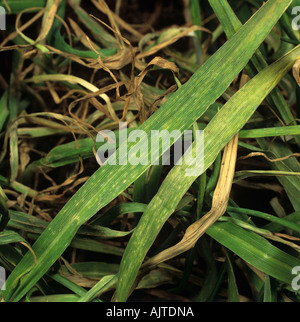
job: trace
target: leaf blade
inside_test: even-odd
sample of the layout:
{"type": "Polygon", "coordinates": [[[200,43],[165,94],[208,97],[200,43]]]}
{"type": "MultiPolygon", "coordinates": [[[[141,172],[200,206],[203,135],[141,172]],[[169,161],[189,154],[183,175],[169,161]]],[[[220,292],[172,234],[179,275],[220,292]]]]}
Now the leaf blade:
{"type": "MultiPolygon", "coordinates": [[[[182,131],[190,127],[226,89],[237,75],[247,63],[255,51],[290,3],[290,0],[269,0],[249,22],[243,27],[208,60],[202,66],[178,91],[169,98],[152,117],[140,127],[148,134],[153,130],[165,129],[171,132],[176,129],[182,131]],[[248,38],[248,34],[252,35],[248,38]]],[[[19,301],[30,289],[47,271],[67,247],[81,225],[90,218],[100,209],[116,197],[149,168],[150,163],[144,166],[118,165],[112,169],[108,167],[102,167],[94,173],[87,182],[71,199],[60,212],[33,246],[34,251],[37,259],[36,264],[20,281],[19,276],[33,265],[31,254],[26,254],[7,280],[7,289],[4,293],[5,301],[19,301]]],[[[183,188],[188,188],[189,184],[185,184],[183,188]]],[[[214,154],[209,157],[214,158],[214,154]]]]}

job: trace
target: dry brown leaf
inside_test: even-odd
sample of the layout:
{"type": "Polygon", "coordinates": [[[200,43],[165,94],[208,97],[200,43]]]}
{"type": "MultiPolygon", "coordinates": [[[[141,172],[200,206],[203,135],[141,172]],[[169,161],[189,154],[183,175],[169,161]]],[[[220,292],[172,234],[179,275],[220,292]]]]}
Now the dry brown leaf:
{"type": "Polygon", "coordinates": [[[92,42],[86,34],[80,27],[73,19],[69,18],[69,20],[70,24],[74,31],[76,36],[77,36],[83,45],[88,48],[91,48],[90,44],[92,43],[94,49],[96,50],[100,50],[100,48],[96,43],[92,42]],[[87,40],[88,39],[90,40],[87,40]]]}
{"type": "Polygon", "coordinates": [[[182,240],[174,246],[165,250],[148,260],[143,266],[146,267],[151,267],[156,266],[159,264],[193,248],[195,244],[198,240],[212,224],[222,216],[226,210],[231,190],[235,170],[238,142],[238,133],[226,146],[224,152],[221,167],[219,179],[213,195],[212,207],[210,211],[200,219],[188,227],[182,240]]]}
{"type": "Polygon", "coordinates": [[[293,66],[292,73],[293,71],[293,75],[299,86],[300,86],[300,60],[297,60],[293,66]]]}
{"type": "Polygon", "coordinates": [[[139,60],[146,57],[150,56],[156,53],[160,50],[174,43],[180,39],[197,30],[201,30],[206,32],[210,34],[211,36],[211,32],[207,29],[202,27],[196,26],[191,26],[193,27],[186,28],[181,32],[172,38],[155,46],[148,50],[137,55],[136,59],[139,60]]]}
{"type": "Polygon", "coordinates": [[[59,5],[61,1],[62,0],[54,0],[54,2],[49,10],[46,10],[45,14],[44,15],[42,23],[42,27],[39,35],[36,41],[36,42],[40,42],[44,40],[48,34],[52,27],[56,14],[59,5]]]}
{"type": "Polygon", "coordinates": [[[270,159],[265,153],[259,152],[252,152],[245,156],[240,157],[239,160],[244,160],[248,158],[254,157],[261,156],[268,160],[270,162],[277,162],[285,160],[292,157],[300,157],[300,153],[294,153],[287,156],[275,159],[270,159]]]}
{"type": "Polygon", "coordinates": [[[168,69],[175,73],[179,73],[179,69],[175,64],[164,59],[160,57],[156,57],[151,60],[143,70],[135,77],[134,81],[134,85],[133,92],[128,95],[133,95],[133,98],[140,112],[140,119],[141,123],[145,122],[147,118],[147,114],[145,110],[144,104],[143,95],[140,88],[142,82],[144,78],[148,72],[153,66],[154,65],[158,66],[164,69],[168,69]]]}
{"type": "Polygon", "coordinates": [[[116,14],[110,10],[106,4],[103,0],[98,0],[100,1],[92,0],[93,4],[102,12],[108,16],[112,25],[112,27],[116,28],[115,30],[120,30],[115,27],[119,26],[125,30],[126,30],[135,36],[139,39],[143,37],[143,35],[139,32],[133,28],[116,14]]]}

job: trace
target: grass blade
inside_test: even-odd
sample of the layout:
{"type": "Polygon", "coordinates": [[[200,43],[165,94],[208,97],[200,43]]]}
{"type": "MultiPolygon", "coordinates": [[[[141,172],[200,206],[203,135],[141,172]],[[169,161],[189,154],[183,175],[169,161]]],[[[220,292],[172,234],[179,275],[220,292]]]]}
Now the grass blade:
{"type": "MultiPolygon", "coordinates": [[[[141,127],[150,138],[150,130],[167,130],[171,133],[174,129],[181,131],[188,129],[225,90],[231,83],[238,73],[242,70],[258,47],[263,41],[290,3],[290,0],[269,0],[238,32],[199,68],[197,72],[164,104],[141,127]]],[[[99,210],[117,196],[149,168],[150,163],[144,166],[120,165],[112,167],[104,166],[94,173],[87,182],[70,200],[60,212],[33,246],[37,261],[32,269],[34,263],[31,254],[27,253],[8,278],[6,286],[7,290],[3,293],[5,301],[19,301],[47,271],[68,246],[81,225],[89,219],[99,210]]],[[[261,89],[265,92],[277,82],[293,61],[297,51],[277,64],[273,71],[277,77],[268,82],[269,73],[262,73],[261,78],[267,83],[261,89]]],[[[239,120],[237,125],[233,119],[233,130],[207,154],[206,166],[212,163],[223,146],[244,123],[244,120],[239,120]]],[[[180,194],[174,198],[174,203],[190,185],[188,181],[183,184],[180,194]]],[[[207,136],[215,138],[215,134],[212,136],[208,129],[207,136]]],[[[126,291],[122,292],[122,298],[126,298],[126,291]]],[[[257,102],[264,97],[263,95],[256,99],[257,102]]],[[[129,144],[128,149],[132,148],[135,144],[129,144]]],[[[236,110],[236,105],[232,103],[232,108],[236,110]]],[[[214,122],[210,128],[214,130],[214,122]]],[[[179,169],[179,178],[182,174],[179,169]]],[[[117,152],[117,160],[119,157],[119,152],[117,152]]],[[[164,213],[170,211],[165,209],[164,213]]],[[[162,205],[163,210],[166,205],[162,205]]],[[[220,131],[215,132],[219,135],[220,131]]]]}
{"type": "MultiPolygon", "coordinates": [[[[281,59],[267,68],[250,81],[228,101],[207,126],[204,131],[205,151],[203,172],[212,164],[223,147],[244,125],[264,99],[264,98],[274,87],[293,65],[300,53],[300,46],[281,59]]],[[[165,222],[172,213],[180,200],[196,178],[194,177],[185,177],[185,171],[187,164],[182,166],[174,167],[164,181],[159,191],[150,203],[141,219],[140,224],[135,231],[126,249],[121,265],[116,298],[119,301],[125,301],[129,293],[139,268],[148,250],[151,246],[155,238],[165,222]],[[168,187],[173,186],[172,192],[168,187]],[[130,260],[134,255],[135,261],[130,260]],[[154,213],[159,215],[153,216],[154,213]]]]}
{"type": "Polygon", "coordinates": [[[248,232],[242,228],[230,223],[222,223],[220,222],[210,227],[207,232],[210,236],[252,265],[263,272],[280,280],[281,281],[290,285],[294,276],[291,273],[293,267],[299,265],[300,261],[296,258],[286,253],[269,243],[266,239],[251,232],[248,232]]]}

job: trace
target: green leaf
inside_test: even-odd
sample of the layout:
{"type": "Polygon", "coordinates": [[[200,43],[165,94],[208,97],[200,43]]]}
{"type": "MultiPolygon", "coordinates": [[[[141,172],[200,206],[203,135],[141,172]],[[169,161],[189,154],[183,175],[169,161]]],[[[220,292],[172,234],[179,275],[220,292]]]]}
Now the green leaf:
{"type": "MultiPolygon", "coordinates": [[[[7,9],[6,10],[7,14],[15,14],[19,13],[24,10],[30,8],[38,8],[45,7],[47,1],[45,0],[1,0],[0,2],[0,6],[1,6],[7,9]],[[9,6],[9,10],[8,8],[9,6]]],[[[35,11],[38,11],[40,9],[35,9],[35,11]]]]}
{"type": "Polygon", "coordinates": [[[22,237],[17,233],[13,231],[4,231],[0,233],[0,246],[2,245],[6,245],[12,243],[25,242],[24,238],[22,237]]]}
{"type": "MultiPolygon", "coordinates": [[[[223,107],[215,116],[204,130],[205,153],[204,160],[204,171],[211,165],[225,145],[244,125],[264,99],[268,94],[293,65],[293,64],[300,54],[300,47],[298,47],[287,55],[262,71],[239,90],[223,107]]],[[[195,176],[191,177],[185,176],[185,172],[188,167],[185,163],[172,169],[164,181],[156,195],[149,204],[125,251],[120,268],[116,300],[125,301],[136,276],[138,270],[145,256],[163,225],[175,209],[180,200],[196,178],[195,176]],[[173,187],[171,191],[169,187],[173,187]],[[132,261],[132,257],[136,260],[132,261]]],[[[192,144],[195,153],[196,144],[192,144]]]]}
{"type": "MultiPolygon", "coordinates": [[[[212,7],[223,27],[226,34],[229,39],[243,26],[229,5],[227,0],[222,1],[214,0],[209,0],[212,7]]],[[[279,112],[284,121],[288,125],[296,125],[293,115],[283,95],[277,86],[266,98],[267,103],[272,107],[275,107],[279,112]]],[[[263,55],[260,50],[257,50],[251,60],[252,64],[248,64],[245,69],[250,77],[252,77],[258,72],[262,70],[268,66],[268,65],[263,55]]],[[[300,147],[300,135],[294,137],[300,147]]]]}
{"type": "Polygon", "coordinates": [[[228,301],[231,302],[239,302],[239,295],[238,288],[236,282],[235,274],[233,266],[233,261],[228,251],[225,252],[226,258],[227,267],[228,277],[228,301]]]}
{"type": "MultiPolygon", "coordinates": [[[[166,130],[171,133],[175,129],[182,132],[190,127],[226,89],[247,63],[255,51],[271,30],[291,1],[283,0],[278,4],[278,0],[269,0],[249,22],[200,67],[190,80],[186,83],[161,106],[140,128],[150,137],[151,130],[166,130]]],[[[4,293],[5,301],[19,301],[47,271],[69,245],[80,226],[88,220],[100,209],[106,205],[123,191],[150,167],[150,160],[147,165],[128,165],[104,166],[95,172],[81,189],[76,193],[59,213],[32,247],[37,259],[35,266],[31,268],[34,263],[31,254],[27,253],[8,278],[6,285],[7,289],[4,293]],[[19,278],[24,271],[28,273],[19,278]]],[[[244,113],[244,120],[230,120],[233,124],[233,130],[229,131],[227,136],[213,143],[211,139],[207,140],[212,150],[208,151],[205,164],[206,167],[213,162],[221,149],[232,136],[244,123],[252,113],[244,113]]],[[[264,97],[264,93],[277,82],[288,69],[298,54],[296,52],[281,61],[272,70],[276,76],[272,82],[268,81],[269,73],[262,73],[261,79],[268,85],[261,86],[261,96],[255,99],[256,104],[264,97]]],[[[131,284],[126,278],[122,283],[121,300],[126,299],[131,284]]],[[[177,205],[183,193],[190,185],[190,181],[185,181],[182,186],[182,190],[174,200],[177,205]]],[[[220,131],[216,131],[214,135],[208,129],[207,134],[208,138],[220,138],[220,131]]],[[[176,206],[166,206],[162,204],[157,209],[167,211],[169,217],[169,209],[173,210],[176,206]]],[[[137,266],[128,277],[134,280],[136,270],[140,264],[137,259],[137,266]]],[[[161,190],[173,196],[173,191],[169,188],[161,190]]],[[[126,267],[121,274],[125,276],[128,272],[126,267]]],[[[127,146],[129,150],[136,144],[132,143],[127,146]]],[[[146,249],[142,248],[141,260],[146,249]]],[[[232,109],[236,110],[236,105],[232,103],[232,109]]],[[[185,174],[179,170],[179,177],[185,174]]],[[[215,128],[213,121],[210,130],[215,128]]],[[[219,127],[222,134],[224,131],[223,127],[219,127]]],[[[117,151],[117,160],[121,157],[117,151]]],[[[170,179],[165,181],[167,186],[170,179]]],[[[237,105],[242,102],[238,99],[237,105]]],[[[161,154],[166,151],[160,151],[161,154]]]]}
{"type": "Polygon", "coordinates": [[[292,280],[294,277],[291,272],[293,267],[300,265],[300,260],[284,252],[270,243],[265,239],[252,232],[248,232],[242,228],[238,227],[238,226],[228,222],[217,222],[207,230],[208,235],[209,235],[217,241],[229,249],[244,260],[259,270],[289,285],[291,285],[292,280]]]}
{"type": "Polygon", "coordinates": [[[264,297],[263,301],[266,302],[272,302],[272,296],[271,287],[270,278],[267,274],[265,278],[264,293],[264,297]]]}

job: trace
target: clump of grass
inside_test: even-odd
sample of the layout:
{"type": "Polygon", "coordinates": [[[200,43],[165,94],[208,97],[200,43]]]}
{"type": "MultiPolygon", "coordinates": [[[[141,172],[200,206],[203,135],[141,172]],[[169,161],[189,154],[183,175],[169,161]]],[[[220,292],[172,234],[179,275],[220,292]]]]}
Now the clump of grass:
{"type": "MultiPolygon", "coordinates": [[[[134,16],[129,14],[126,2],[93,1],[88,5],[82,1],[49,0],[16,2],[7,0],[0,2],[8,11],[7,30],[1,33],[0,53],[6,68],[0,76],[0,138],[2,145],[0,153],[0,264],[8,273],[6,289],[0,293],[2,301],[126,301],[140,293],[160,300],[189,301],[298,301],[297,291],[293,286],[293,268],[300,265],[299,256],[300,172],[299,161],[300,132],[298,123],[299,35],[292,28],[292,9],[298,1],[254,1],[240,5],[239,1],[182,1],[179,8],[167,7],[170,22],[166,27],[161,3],[157,2],[152,11],[140,7],[134,16]],[[129,123],[129,130],[140,129],[150,136],[151,130],[194,130],[204,130],[203,168],[191,176],[184,175],[189,167],[188,159],[179,166],[150,165],[132,165],[98,166],[96,150],[106,146],[95,139],[98,132],[111,129],[119,137],[119,125],[122,121],[129,123]],[[264,196],[263,203],[255,199],[255,190],[264,196]],[[149,24],[144,22],[143,16],[149,18],[149,24]]],[[[171,143],[160,150],[160,156],[170,147],[171,143]]],[[[117,148],[116,159],[122,158],[121,152],[117,148]]],[[[194,134],[193,151],[197,148],[194,134]]],[[[129,150],[137,143],[128,143],[129,150]]],[[[149,147],[144,156],[151,155],[149,147]]]]}

